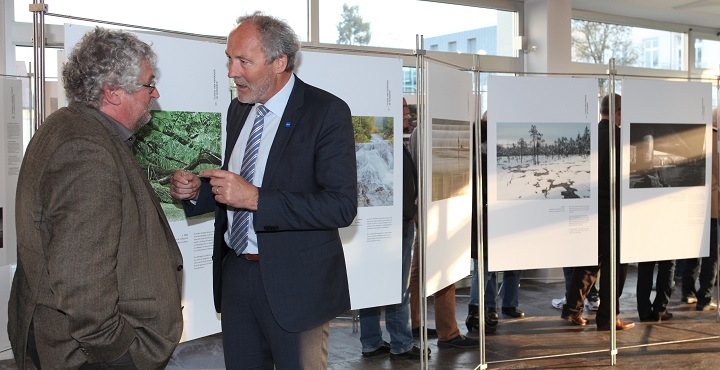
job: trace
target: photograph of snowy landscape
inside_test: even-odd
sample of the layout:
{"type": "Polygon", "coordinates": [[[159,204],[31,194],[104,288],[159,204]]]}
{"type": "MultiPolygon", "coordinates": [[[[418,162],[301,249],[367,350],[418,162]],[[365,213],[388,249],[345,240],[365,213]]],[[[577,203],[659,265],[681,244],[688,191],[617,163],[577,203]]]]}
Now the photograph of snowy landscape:
{"type": "Polygon", "coordinates": [[[630,188],[677,187],[704,186],[706,169],[705,140],[706,125],[702,124],[672,124],[630,123],[630,188]]]}
{"type": "Polygon", "coordinates": [[[352,120],[354,128],[357,168],[358,206],[363,207],[386,206],[393,205],[394,183],[393,179],[394,169],[394,153],[393,149],[394,141],[394,118],[388,117],[353,116],[352,120]]]}
{"type": "Polygon", "coordinates": [[[471,170],[470,158],[471,130],[469,121],[463,121],[433,118],[432,123],[432,201],[446,199],[470,193],[471,170]]]}
{"type": "Polygon", "coordinates": [[[576,123],[497,123],[497,200],[524,200],[590,198],[591,186],[591,146],[590,123],[580,122],[576,123]]]}

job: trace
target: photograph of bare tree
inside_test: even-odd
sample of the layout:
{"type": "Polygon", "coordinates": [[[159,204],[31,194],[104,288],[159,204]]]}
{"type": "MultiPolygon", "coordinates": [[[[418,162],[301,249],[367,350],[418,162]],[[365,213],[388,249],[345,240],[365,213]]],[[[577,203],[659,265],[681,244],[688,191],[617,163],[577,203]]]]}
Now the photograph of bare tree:
{"type": "Polygon", "coordinates": [[[705,137],[706,124],[686,124],[630,123],[630,169],[629,188],[677,187],[704,186],[706,170],[705,137]]]}
{"type": "Polygon", "coordinates": [[[589,123],[585,122],[576,123],[497,123],[497,176],[498,200],[523,200],[590,198],[591,160],[591,137],[589,123]]]}
{"type": "Polygon", "coordinates": [[[432,201],[442,200],[470,193],[470,179],[471,170],[470,163],[470,146],[471,142],[470,123],[466,121],[432,118],[432,201]]]}

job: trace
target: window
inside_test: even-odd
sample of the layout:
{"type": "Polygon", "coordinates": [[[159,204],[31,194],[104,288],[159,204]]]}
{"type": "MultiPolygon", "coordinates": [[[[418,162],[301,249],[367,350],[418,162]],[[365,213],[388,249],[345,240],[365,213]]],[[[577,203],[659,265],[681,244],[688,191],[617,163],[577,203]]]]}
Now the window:
{"type": "Polygon", "coordinates": [[[452,42],[448,42],[448,44],[447,51],[452,52],[456,52],[457,50],[457,42],[455,41],[450,41],[452,42]]]}
{"type": "Polygon", "coordinates": [[[512,46],[515,35],[516,12],[468,6],[456,5],[430,1],[406,0],[368,0],[352,2],[345,0],[319,0],[320,43],[362,45],[380,47],[415,49],[416,35],[423,35],[426,49],[441,51],[463,52],[467,40],[476,39],[472,54],[481,49],[486,55],[514,56],[515,51],[512,46]],[[344,24],[352,30],[341,35],[337,28],[344,24]],[[361,39],[366,31],[370,36],[368,40],[361,39]],[[363,43],[354,43],[358,35],[363,43]],[[449,50],[452,44],[456,50],[449,50]],[[402,20],[413,20],[406,23],[402,20]]]}
{"type": "Polygon", "coordinates": [[[683,66],[684,54],[683,44],[677,42],[685,39],[685,34],[681,33],[584,20],[575,19],[571,21],[572,31],[572,62],[607,64],[611,58],[615,58],[616,65],[673,70],[687,70],[687,66],[683,66]]]}
{"type": "Polygon", "coordinates": [[[694,44],[695,46],[695,67],[703,69],[717,69],[720,64],[720,41],[704,39],[696,39],[694,44]]]}
{"type": "Polygon", "coordinates": [[[659,58],[658,41],[655,37],[655,39],[646,40],[643,42],[644,62],[644,67],[649,68],[658,68],[659,58]]]}
{"type": "MultiPolygon", "coordinates": [[[[212,4],[197,2],[180,6],[163,1],[129,0],[118,2],[102,2],[94,0],[54,0],[47,3],[49,12],[98,20],[206,35],[227,36],[238,17],[254,11],[254,7],[242,6],[235,0],[222,0],[212,1],[212,4]]],[[[307,41],[308,28],[307,23],[307,1],[265,0],[260,8],[267,14],[287,20],[302,41],[307,41]]],[[[17,22],[32,22],[32,13],[28,11],[28,4],[33,1],[21,0],[14,0],[15,18],[17,22]]],[[[62,18],[47,16],[44,21],[48,24],[61,24],[65,23],[84,24],[62,18]]]]}
{"type": "Polygon", "coordinates": [[[477,44],[477,42],[476,38],[470,38],[472,39],[468,39],[466,45],[467,45],[466,48],[465,52],[469,54],[474,54],[478,52],[476,44],[477,44]]]}

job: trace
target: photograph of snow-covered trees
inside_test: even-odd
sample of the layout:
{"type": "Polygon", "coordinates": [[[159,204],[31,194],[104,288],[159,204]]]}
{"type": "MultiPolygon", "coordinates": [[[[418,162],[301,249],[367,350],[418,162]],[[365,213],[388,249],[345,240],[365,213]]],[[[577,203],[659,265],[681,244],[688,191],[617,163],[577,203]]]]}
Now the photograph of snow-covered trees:
{"type": "Polygon", "coordinates": [[[432,118],[432,201],[442,200],[470,193],[470,156],[471,130],[469,121],[464,121],[432,118]]]}
{"type": "Polygon", "coordinates": [[[525,200],[589,198],[591,185],[591,136],[588,122],[579,122],[575,123],[497,123],[497,200],[525,200]]]}
{"type": "Polygon", "coordinates": [[[393,204],[394,184],[393,180],[394,166],[394,121],[393,117],[352,116],[352,120],[354,128],[357,168],[358,207],[388,206],[393,204]]]}
{"type": "Polygon", "coordinates": [[[649,123],[630,123],[630,188],[677,187],[705,186],[706,161],[705,148],[705,134],[706,126],[702,124],[671,124],[649,123]]]}

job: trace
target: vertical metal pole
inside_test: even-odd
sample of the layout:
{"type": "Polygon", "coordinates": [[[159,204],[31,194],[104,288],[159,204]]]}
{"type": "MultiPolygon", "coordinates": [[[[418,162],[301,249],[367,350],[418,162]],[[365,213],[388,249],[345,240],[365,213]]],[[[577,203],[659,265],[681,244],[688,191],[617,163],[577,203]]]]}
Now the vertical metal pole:
{"type": "Polygon", "coordinates": [[[35,130],[37,130],[44,121],[45,113],[44,105],[45,95],[44,83],[45,79],[45,52],[44,21],[44,14],[49,9],[43,0],[35,0],[30,4],[29,9],[33,14],[33,40],[34,62],[34,74],[35,78],[34,82],[35,96],[34,102],[35,104],[35,130]]]}
{"type": "Polygon", "coordinates": [[[618,180],[616,177],[616,169],[619,164],[616,161],[616,156],[617,144],[615,140],[616,125],[615,118],[615,77],[616,73],[615,66],[615,59],[611,58],[609,62],[609,67],[608,71],[609,79],[609,148],[610,159],[609,161],[610,167],[610,205],[611,209],[610,216],[610,246],[609,255],[610,264],[609,269],[601,272],[602,273],[610,272],[610,287],[601,287],[601,289],[610,289],[610,309],[611,313],[610,317],[611,361],[611,366],[616,365],[617,345],[616,340],[617,302],[616,298],[617,294],[617,272],[616,237],[617,233],[616,226],[616,211],[616,184],[618,180]]]}
{"type": "Polygon", "coordinates": [[[428,156],[429,128],[427,122],[427,84],[425,62],[424,40],[422,35],[416,35],[416,50],[417,112],[418,123],[416,129],[419,129],[417,148],[417,161],[419,185],[418,208],[418,242],[419,284],[419,299],[420,321],[420,346],[422,350],[421,363],[421,369],[429,370],[429,365],[427,329],[427,305],[426,282],[426,265],[427,221],[427,196],[426,167],[428,163],[428,156]]]}
{"type": "MultiPolygon", "coordinates": [[[[716,278],[716,282],[715,286],[716,292],[715,297],[717,303],[716,310],[716,322],[720,322],[720,283],[718,283],[720,278],[720,268],[717,268],[715,272],[716,278]]],[[[720,119],[720,73],[716,80],[716,89],[717,103],[716,101],[717,116],[710,118],[716,120],[720,119]]],[[[717,249],[717,253],[720,253],[720,243],[715,242],[717,244],[709,247],[717,249]]],[[[719,149],[717,143],[713,143],[717,150],[719,149]]],[[[711,154],[714,156],[718,155],[718,153],[714,152],[711,154]]],[[[711,187],[711,191],[713,191],[712,186],[711,187]]],[[[717,224],[713,226],[718,227],[717,224]]],[[[715,254],[717,256],[720,254],[715,254]]]]}
{"type": "Polygon", "coordinates": [[[483,239],[484,233],[488,231],[484,229],[483,224],[484,211],[483,210],[484,198],[482,192],[484,178],[483,173],[481,145],[482,147],[481,127],[480,122],[482,115],[482,104],[480,82],[480,60],[479,55],[474,55],[473,68],[473,75],[475,90],[475,107],[473,123],[474,127],[474,138],[475,145],[474,149],[476,154],[475,161],[476,176],[475,187],[477,196],[476,209],[477,218],[475,225],[471,225],[477,230],[477,258],[478,298],[479,332],[479,366],[475,369],[487,369],[485,347],[485,321],[484,292],[485,288],[484,275],[484,244],[483,239]]]}

